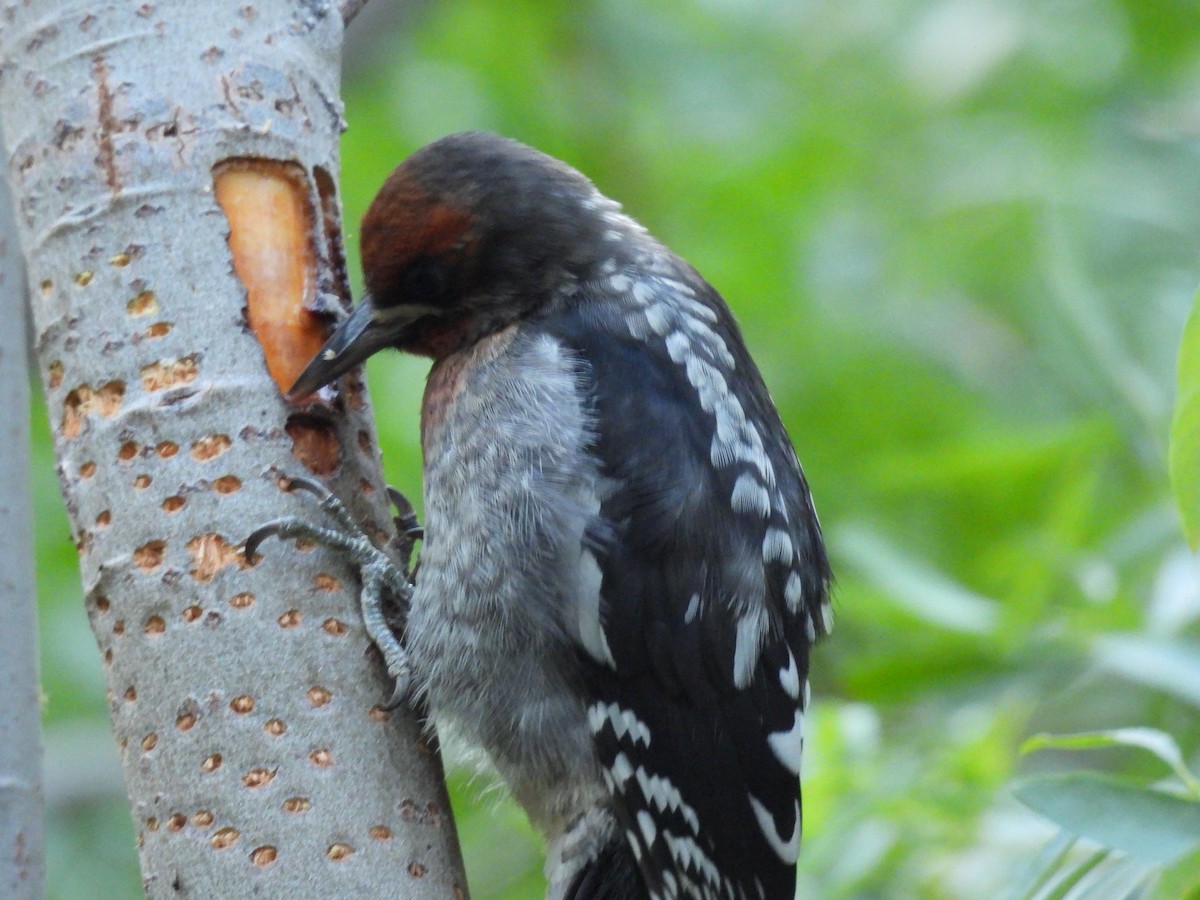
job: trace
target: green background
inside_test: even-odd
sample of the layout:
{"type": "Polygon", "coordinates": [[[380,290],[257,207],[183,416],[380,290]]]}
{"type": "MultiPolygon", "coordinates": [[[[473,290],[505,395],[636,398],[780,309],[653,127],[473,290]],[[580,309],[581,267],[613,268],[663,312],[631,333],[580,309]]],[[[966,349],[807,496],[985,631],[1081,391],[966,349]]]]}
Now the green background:
{"type": "MultiPolygon", "coordinates": [[[[352,26],[346,69],[342,188],[351,258],[356,259],[356,224],[381,179],[413,149],[450,131],[485,127],[525,141],[572,163],[708,277],[734,308],[805,465],[836,565],[836,632],[816,653],[804,778],[805,842],[799,870],[802,897],[998,897],[1057,831],[1013,798],[1017,777],[1094,765],[1146,784],[1169,775],[1166,765],[1127,749],[1019,755],[1027,735],[1137,725],[1167,730],[1194,762],[1200,741],[1200,561],[1186,549],[1168,490],[1165,459],[1179,337],[1197,279],[1200,208],[1200,9],[1184,0],[840,0],[652,0],[375,3],[352,26]]],[[[99,658],[81,604],[76,563],[56,484],[43,411],[34,422],[39,594],[48,762],[50,897],[140,897],[131,826],[109,733],[99,658]]],[[[453,776],[456,808],[476,900],[540,896],[540,843],[488,776],[460,767],[453,776]]],[[[418,408],[427,362],[384,355],[370,369],[389,481],[413,493],[419,481],[418,408]]]]}

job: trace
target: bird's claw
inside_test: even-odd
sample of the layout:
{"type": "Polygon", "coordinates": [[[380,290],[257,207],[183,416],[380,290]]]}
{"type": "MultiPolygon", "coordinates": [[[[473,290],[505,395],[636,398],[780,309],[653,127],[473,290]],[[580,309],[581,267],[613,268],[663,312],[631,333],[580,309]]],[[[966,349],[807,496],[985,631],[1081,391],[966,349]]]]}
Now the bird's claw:
{"type": "Polygon", "coordinates": [[[405,679],[403,682],[397,677],[392,694],[388,701],[381,707],[385,712],[391,712],[409,704],[411,692],[411,678],[405,679]]]}
{"type": "Polygon", "coordinates": [[[413,506],[406,496],[388,484],[386,489],[389,500],[396,511],[393,519],[396,529],[396,536],[391,543],[402,562],[403,569],[411,578],[414,573],[410,570],[412,554],[416,541],[423,540],[424,532],[419,523],[413,506]]]}
{"type": "Polygon", "coordinates": [[[245,541],[245,557],[253,558],[262,542],[269,537],[309,539],[321,545],[347,553],[358,567],[362,584],[360,595],[360,611],[369,637],[381,653],[389,676],[394,681],[394,691],[386,709],[396,709],[408,700],[412,682],[407,652],[388,624],[383,598],[386,592],[402,605],[406,605],[411,595],[412,586],[406,571],[414,543],[422,534],[411,506],[403,495],[389,487],[389,497],[397,508],[396,524],[400,534],[395,547],[404,560],[403,568],[396,565],[390,557],[374,543],[338,498],[320,482],[304,477],[294,477],[287,484],[289,490],[302,489],[317,498],[320,506],[337,524],[337,528],[318,526],[297,517],[285,517],[268,522],[251,533],[245,541]]]}

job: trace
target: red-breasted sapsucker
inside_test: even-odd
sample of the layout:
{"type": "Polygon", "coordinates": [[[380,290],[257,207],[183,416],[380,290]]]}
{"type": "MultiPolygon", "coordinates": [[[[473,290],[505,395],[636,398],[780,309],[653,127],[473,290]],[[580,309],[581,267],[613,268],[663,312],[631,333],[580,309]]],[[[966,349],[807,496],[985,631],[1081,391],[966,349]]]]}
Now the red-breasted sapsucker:
{"type": "Polygon", "coordinates": [[[550,896],[580,900],[648,898],[793,898],[801,828],[799,788],[811,645],[829,629],[828,562],[805,478],[778,413],[724,300],[693,268],[658,242],[576,170],[522,144],[486,133],[463,133],[432,143],[401,164],[384,184],[361,225],[362,260],[368,296],[336,330],[291,392],[307,395],[387,346],[433,358],[421,415],[427,528],[402,640],[414,681],[435,719],[482,747],[548,843],[550,896]]]}

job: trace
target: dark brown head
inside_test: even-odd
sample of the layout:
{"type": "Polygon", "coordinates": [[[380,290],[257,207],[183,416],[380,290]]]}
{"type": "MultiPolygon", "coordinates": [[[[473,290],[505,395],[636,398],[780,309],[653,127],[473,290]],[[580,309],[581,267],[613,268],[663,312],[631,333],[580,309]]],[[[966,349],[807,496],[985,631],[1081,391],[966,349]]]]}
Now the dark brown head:
{"type": "Polygon", "coordinates": [[[616,205],[604,199],[584,176],[565,164],[522,144],[486,132],[454,134],[424,147],[399,166],[384,183],[361,223],[361,255],[367,294],[348,319],[341,323],[289,392],[301,397],[329,382],[385,346],[441,358],[561,299],[572,283],[589,277],[604,251],[604,232],[613,230],[616,205]]]}

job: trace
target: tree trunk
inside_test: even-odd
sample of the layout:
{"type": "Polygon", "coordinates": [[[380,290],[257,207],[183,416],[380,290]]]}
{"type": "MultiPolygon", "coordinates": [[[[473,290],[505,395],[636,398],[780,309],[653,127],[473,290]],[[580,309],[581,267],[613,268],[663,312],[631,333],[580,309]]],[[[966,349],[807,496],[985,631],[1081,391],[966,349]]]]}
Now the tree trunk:
{"type": "Polygon", "coordinates": [[[0,441],[0,588],[0,684],[4,685],[6,700],[0,704],[0,895],[18,900],[42,898],[44,889],[42,758],[36,629],[36,594],[33,558],[34,550],[29,472],[30,448],[26,294],[10,196],[6,186],[0,182],[0,289],[4,314],[0,321],[0,420],[5,424],[0,441]]]}
{"type": "Polygon", "coordinates": [[[10,178],[34,304],[35,346],[55,439],[60,479],[79,552],[87,609],[105,664],[112,719],[136,827],[144,883],[149,896],[464,897],[465,884],[436,748],[410,713],[382,709],[390,688],[361,622],[355,575],[337,553],[275,541],[257,565],[247,563],[240,544],[255,526],[282,515],[321,516],[307,496],[283,490],[289,474],[319,475],[380,535],[390,523],[367,395],[357,379],[339,399],[299,407],[280,395],[323,334],[322,303],[346,294],[335,181],[341,112],[337,83],[344,25],[334,3],[317,0],[157,0],[145,3],[27,2],[6,4],[0,17],[0,97],[10,178]]]}

